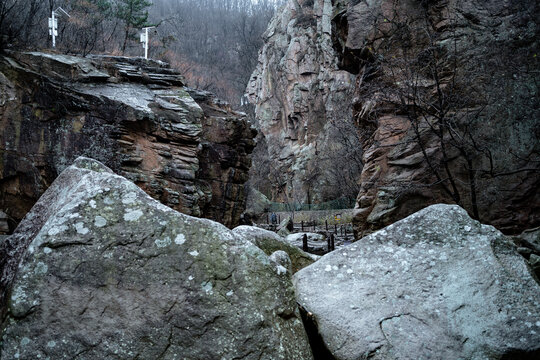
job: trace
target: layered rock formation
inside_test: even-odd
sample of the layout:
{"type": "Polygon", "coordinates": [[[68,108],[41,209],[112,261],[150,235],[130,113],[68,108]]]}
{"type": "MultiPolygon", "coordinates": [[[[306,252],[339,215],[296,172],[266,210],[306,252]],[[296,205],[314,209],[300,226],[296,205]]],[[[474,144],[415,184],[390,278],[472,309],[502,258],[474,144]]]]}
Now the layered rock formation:
{"type": "Polygon", "coordinates": [[[324,256],[314,264],[301,270],[294,275],[298,303],[304,308],[307,322],[314,326],[314,343],[320,347],[315,358],[343,360],[364,359],[535,359],[540,355],[540,285],[535,282],[523,259],[509,239],[493,227],[472,220],[463,209],[455,205],[433,205],[364,238],[360,241],[324,256]]]}
{"type": "Polygon", "coordinates": [[[332,47],[331,22],[333,11],[331,0],[291,0],[275,15],[264,35],[265,43],[259,54],[259,63],[251,78],[246,91],[250,102],[255,104],[256,125],[261,133],[259,155],[254,170],[258,167],[265,169],[252,173],[254,186],[274,201],[305,204],[331,200],[349,195],[343,193],[355,184],[360,170],[359,156],[353,157],[344,148],[350,143],[357,144],[357,136],[351,124],[351,104],[354,76],[346,71],[337,69],[337,55],[332,47]],[[338,176],[332,172],[338,164],[343,171],[348,165],[352,174],[347,178],[342,173],[338,176]],[[339,186],[339,180],[348,180],[339,186]]]}
{"type": "Polygon", "coordinates": [[[5,296],[9,290],[8,314],[1,328],[3,332],[0,353],[1,359],[75,358],[98,359],[116,358],[121,359],[313,359],[296,304],[290,273],[286,266],[290,261],[285,253],[279,252],[270,257],[245,238],[210,220],[194,218],[174,211],[151,198],[135,185],[94,160],[80,158],[56,179],[8,240],[0,244],[0,305],[6,305],[5,296]]]}
{"type": "Polygon", "coordinates": [[[117,57],[98,57],[87,59],[70,56],[35,53],[12,53],[0,59],[0,83],[2,98],[0,102],[0,190],[0,208],[13,218],[20,220],[61,171],[80,155],[92,156],[134,182],[153,197],[176,210],[192,215],[209,217],[231,227],[237,225],[245,206],[244,185],[250,165],[249,153],[253,150],[255,133],[242,113],[237,113],[208,93],[194,91],[184,87],[182,75],[163,62],[117,57]]]}
{"type": "Polygon", "coordinates": [[[308,191],[315,189],[320,196],[329,185],[344,193],[340,180],[351,176],[345,165],[351,162],[343,156],[325,167],[320,160],[322,145],[336,142],[326,131],[333,120],[343,118],[351,105],[360,140],[348,151],[362,154],[363,172],[357,180],[362,185],[356,201],[355,231],[357,238],[398,220],[430,204],[443,202],[460,204],[472,215],[508,233],[518,233],[525,229],[540,225],[540,138],[538,91],[539,76],[537,55],[540,11],[538,5],[525,0],[513,2],[437,1],[297,1],[291,0],[272,21],[265,35],[266,43],[260,54],[259,65],[248,88],[251,101],[256,104],[256,115],[268,149],[269,164],[278,167],[277,188],[305,189],[301,195],[287,198],[309,203],[308,191]],[[340,176],[326,176],[334,170],[340,176]]]}
{"type": "Polygon", "coordinates": [[[540,186],[540,131],[538,97],[538,61],[539,7],[528,2],[418,1],[395,2],[380,0],[371,2],[337,1],[333,18],[335,46],[340,58],[340,67],[357,74],[354,117],[363,135],[364,165],[355,221],[357,236],[394,222],[429,204],[442,202],[459,203],[482,221],[490,223],[507,232],[514,233],[540,224],[540,195],[537,190],[540,186]]]}

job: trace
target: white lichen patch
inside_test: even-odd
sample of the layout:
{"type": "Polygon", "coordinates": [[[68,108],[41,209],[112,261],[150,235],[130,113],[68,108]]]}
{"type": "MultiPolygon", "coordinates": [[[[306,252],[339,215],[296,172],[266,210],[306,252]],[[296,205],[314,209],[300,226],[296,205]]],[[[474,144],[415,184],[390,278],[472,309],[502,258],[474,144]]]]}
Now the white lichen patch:
{"type": "Polygon", "coordinates": [[[175,241],[175,244],[181,245],[185,243],[186,239],[184,235],[182,234],[178,234],[175,238],[174,243],[175,241]]]}
{"type": "Polygon", "coordinates": [[[205,293],[211,295],[213,294],[213,284],[209,281],[205,282],[204,281],[201,285],[202,288],[205,293]]]}
{"type": "Polygon", "coordinates": [[[54,236],[63,232],[67,230],[69,226],[63,225],[60,226],[54,226],[49,229],[47,233],[50,236],[54,236]]]}
{"type": "Polygon", "coordinates": [[[24,286],[18,286],[12,291],[11,298],[11,302],[14,304],[18,304],[23,302],[27,300],[27,295],[25,291],[24,286]]]}
{"type": "Polygon", "coordinates": [[[142,211],[137,209],[138,210],[127,210],[127,211],[124,215],[124,221],[137,221],[143,214],[143,212],[142,211]]]}
{"type": "Polygon", "coordinates": [[[52,340],[47,343],[47,347],[52,348],[54,348],[56,346],[56,342],[52,340]]]}
{"type": "Polygon", "coordinates": [[[159,248],[165,247],[171,244],[171,239],[168,237],[163,238],[165,239],[157,239],[154,241],[157,247],[161,247],[159,248]]]}
{"type": "Polygon", "coordinates": [[[226,295],[227,296],[229,297],[233,295],[235,293],[233,292],[235,291],[231,290],[227,292],[226,295]]]}
{"type": "Polygon", "coordinates": [[[107,221],[104,217],[97,215],[94,220],[94,226],[101,228],[102,227],[106,226],[107,222],[107,221]]]}
{"type": "Polygon", "coordinates": [[[75,224],[74,225],[74,226],[78,234],[84,235],[88,233],[89,231],[89,229],[85,227],[83,222],[79,222],[75,224]]]}
{"type": "Polygon", "coordinates": [[[44,247],[43,250],[44,253],[47,254],[51,253],[52,251],[52,249],[48,247],[44,247]]]}
{"type": "Polygon", "coordinates": [[[90,200],[89,204],[91,208],[95,209],[96,207],[96,201],[92,199],[93,200],[90,200]]]}
{"type": "Polygon", "coordinates": [[[332,270],[332,266],[330,265],[326,265],[325,270],[327,272],[331,271],[332,270]]]}
{"type": "Polygon", "coordinates": [[[30,343],[30,339],[27,337],[23,337],[20,342],[21,347],[22,346],[25,346],[29,344],[30,343]]]}
{"type": "Polygon", "coordinates": [[[43,274],[47,273],[48,269],[48,266],[44,263],[39,261],[34,270],[34,272],[37,274],[43,274]]]}
{"type": "Polygon", "coordinates": [[[122,199],[122,203],[126,205],[134,203],[136,199],[137,195],[135,192],[128,192],[122,199]]]}
{"type": "Polygon", "coordinates": [[[190,255],[194,257],[196,257],[200,254],[199,253],[197,250],[192,250],[194,251],[189,252],[190,255]]]}
{"type": "Polygon", "coordinates": [[[281,265],[277,265],[276,267],[276,271],[278,275],[286,274],[287,273],[287,269],[281,265]]]}

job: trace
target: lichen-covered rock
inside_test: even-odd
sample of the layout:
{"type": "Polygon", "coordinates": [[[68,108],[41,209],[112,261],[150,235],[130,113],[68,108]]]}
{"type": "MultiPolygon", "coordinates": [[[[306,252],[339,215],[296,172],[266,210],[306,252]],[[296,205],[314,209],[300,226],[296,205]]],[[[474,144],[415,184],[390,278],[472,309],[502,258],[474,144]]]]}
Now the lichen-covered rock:
{"type": "Polygon", "coordinates": [[[319,258],[318,256],[307,253],[287,241],[274,232],[251,226],[240,226],[233,229],[233,232],[250,241],[262,250],[268,255],[275,253],[273,252],[284,251],[290,258],[293,273],[311,264],[319,258]]]}
{"type": "Polygon", "coordinates": [[[91,156],[132,181],[153,197],[176,210],[190,215],[207,217],[231,227],[238,225],[245,206],[244,186],[251,163],[250,154],[255,144],[253,140],[255,134],[244,114],[233,111],[228,104],[219,101],[211,93],[194,91],[183,86],[183,76],[163,62],[133,58],[102,56],[89,59],[72,56],[35,53],[11,53],[0,60],[0,208],[19,221],[58,175],[79,156],[91,156]]]}
{"type": "Polygon", "coordinates": [[[151,198],[135,185],[94,160],[80,158],[58,177],[11,237],[0,246],[2,297],[9,288],[8,312],[2,326],[3,332],[0,354],[1,359],[75,358],[98,359],[311,359],[311,353],[297,309],[289,271],[274,262],[252,243],[217,223],[180,214],[151,198]]]}
{"type": "Polygon", "coordinates": [[[326,347],[337,360],[370,359],[532,359],[540,356],[540,286],[533,280],[523,258],[519,256],[510,240],[494,228],[472,220],[463,209],[455,205],[433,205],[358,241],[324,256],[312,265],[301,270],[294,275],[298,303],[310,314],[326,347]]]}

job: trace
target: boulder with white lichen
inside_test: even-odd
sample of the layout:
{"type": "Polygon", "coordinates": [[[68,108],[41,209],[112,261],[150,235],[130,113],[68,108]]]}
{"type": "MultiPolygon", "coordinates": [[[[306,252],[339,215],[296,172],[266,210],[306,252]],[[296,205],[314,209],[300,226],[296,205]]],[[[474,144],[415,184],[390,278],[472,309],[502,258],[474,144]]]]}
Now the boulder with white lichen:
{"type": "Polygon", "coordinates": [[[463,209],[455,205],[433,205],[358,241],[324,256],[312,265],[297,272],[293,278],[296,288],[298,302],[305,311],[308,327],[312,329],[312,343],[337,360],[370,359],[538,359],[540,355],[540,287],[534,280],[524,261],[510,240],[494,228],[471,219],[463,209]]]}
{"type": "Polygon", "coordinates": [[[289,271],[284,256],[274,256],[275,261],[246,239],[217,223],[180,214],[152,199],[138,187],[94,160],[81,157],[59,176],[26,217],[12,236],[0,245],[1,303],[3,310],[3,337],[0,346],[0,359],[72,358],[109,359],[311,359],[312,355],[299,315],[289,271]]]}
{"type": "Polygon", "coordinates": [[[249,240],[268,255],[273,255],[274,252],[284,252],[289,256],[293,273],[311,264],[319,258],[319,256],[305,252],[278,235],[274,232],[251,226],[247,226],[243,225],[235,228],[233,232],[249,240]]]}

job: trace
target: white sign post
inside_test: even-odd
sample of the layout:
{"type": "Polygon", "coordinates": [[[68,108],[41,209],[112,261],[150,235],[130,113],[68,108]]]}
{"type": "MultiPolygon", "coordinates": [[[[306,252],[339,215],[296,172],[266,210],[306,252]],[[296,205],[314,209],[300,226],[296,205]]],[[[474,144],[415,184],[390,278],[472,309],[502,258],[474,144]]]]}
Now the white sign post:
{"type": "Polygon", "coordinates": [[[145,32],[140,34],[140,42],[143,43],[143,47],[145,50],[145,59],[148,59],[149,40],[149,38],[148,30],[155,27],[153,26],[151,27],[146,27],[141,30],[144,30],[145,32]]]}
{"type": "Polygon", "coordinates": [[[52,15],[48,20],[49,29],[49,33],[52,37],[52,47],[54,48],[56,45],[56,37],[58,34],[57,29],[58,31],[58,24],[57,19],[55,16],[55,11],[52,11],[52,15]]]}
{"type": "Polygon", "coordinates": [[[52,36],[52,47],[54,48],[56,45],[56,38],[58,35],[58,18],[57,20],[58,15],[56,12],[60,10],[62,12],[69,17],[71,16],[64,10],[60,7],[55,10],[52,11],[50,19],[49,17],[48,19],[49,35],[52,36]]]}

